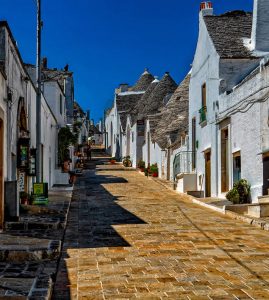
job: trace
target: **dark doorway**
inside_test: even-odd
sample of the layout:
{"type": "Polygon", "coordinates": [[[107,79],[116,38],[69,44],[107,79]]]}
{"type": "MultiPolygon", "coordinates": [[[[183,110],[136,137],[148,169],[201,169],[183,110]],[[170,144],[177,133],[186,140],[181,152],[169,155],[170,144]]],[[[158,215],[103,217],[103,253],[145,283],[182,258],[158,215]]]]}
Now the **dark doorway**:
{"type": "Polygon", "coordinates": [[[206,197],[210,197],[211,195],[211,151],[207,151],[209,152],[205,152],[205,195],[206,197]]]}
{"type": "Polygon", "coordinates": [[[269,183],[269,153],[266,153],[268,154],[264,156],[263,161],[263,195],[268,195],[269,183]]]}

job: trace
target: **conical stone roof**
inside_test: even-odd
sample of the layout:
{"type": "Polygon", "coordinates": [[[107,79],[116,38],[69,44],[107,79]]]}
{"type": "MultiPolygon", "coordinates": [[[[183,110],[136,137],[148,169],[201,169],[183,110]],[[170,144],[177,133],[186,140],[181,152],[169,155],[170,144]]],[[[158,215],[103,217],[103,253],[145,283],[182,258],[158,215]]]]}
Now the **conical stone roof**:
{"type": "Polygon", "coordinates": [[[146,69],[143,74],[142,74],[137,82],[132,88],[131,90],[134,91],[146,91],[146,90],[151,83],[154,79],[153,75],[146,69]]]}
{"type": "Polygon", "coordinates": [[[181,134],[185,134],[188,128],[188,119],[189,97],[189,92],[190,74],[188,74],[180,84],[170,99],[167,104],[162,110],[161,116],[152,135],[154,141],[163,149],[167,148],[171,142],[172,144],[176,143],[180,141],[181,134]]]}
{"type": "Polygon", "coordinates": [[[158,84],[156,84],[156,85],[144,104],[144,106],[141,112],[141,114],[145,117],[148,115],[154,114],[160,111],[160,110],[164,105],[164,98],[168,95],[174,93],[177,87],[177,85],[170,75],[168,74],[170,73],[165,73],[165,74],[158,84]]]}
{"type": "Polygon", "coordinates": [[[142,113],[145,107],[149,97],[157,85],[158,85],[159,81],[156,77],[150,84],[145,92],[141,98],[137,103],[134,109],[132,114],[133,116],[132,120],[134,124],[136,121],[144,118],[144,116],[142,113]]]}

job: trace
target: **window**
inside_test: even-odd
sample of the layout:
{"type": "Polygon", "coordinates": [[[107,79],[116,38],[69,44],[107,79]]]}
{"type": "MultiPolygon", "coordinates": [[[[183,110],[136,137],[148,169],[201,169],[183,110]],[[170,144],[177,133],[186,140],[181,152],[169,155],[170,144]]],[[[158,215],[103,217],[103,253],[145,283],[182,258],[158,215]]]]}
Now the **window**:
{"type": "Polygon", "coordinates": [[[202,86],[202,107],[206,107],[207,102],[206,104],[207,97],[206,90],[206,84],[205,82],[202,86]]]}
{"type": "Polygon", "coordinates": [[[233,154],[233,183],[238,182],[241,178],[241,154],[239,150],[238,152],[234,153],[233,154]]]}
{"type": "Polygon", "coordinates": [[[206,88],[206,84],[205,82],[202,86],[201,90],[202,104],[201,102],[202,106],[200,110],[199,109],[200,117],[200,124],[201,126],[205,126],[206,125],[207,115],[206,117],[207,113],[207,99],[206,88]]]}

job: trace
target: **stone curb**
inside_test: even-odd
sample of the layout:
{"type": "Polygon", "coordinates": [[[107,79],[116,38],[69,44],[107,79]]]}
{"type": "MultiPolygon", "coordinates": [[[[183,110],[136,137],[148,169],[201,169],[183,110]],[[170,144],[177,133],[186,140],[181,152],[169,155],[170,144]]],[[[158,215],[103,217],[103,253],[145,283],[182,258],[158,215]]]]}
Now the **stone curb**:
{"type": "MultiPolygon", "coordinates": [[[[269,222],[267,222],[263,220],[253,218],[230,211],[226,210],[225,207],[221,208],[203,202],[189,195],[188,195],[193,203],[203,207],[207,208],[216,212],[224,215],[232,219],[241,221],[258,228],[264,230],[269,231],[269,222]]],[[[150,178],[148,179],[152,180],[173,192],[177,194],[179,194],[179,193],[159,180],[154,178],[150,178]]],[[[137,171],[141,174],[142,172],[137,171]]]]}
{"type": "MultiPolygon", "coordinates": [[[[74,184],[72,190],[71,194],[65,216],[64,228],[64,232],[62,237],[60,250],[60,254],[57,260],[57,263],[55,273],[55,279],[57,278],[57,274],[59,269],[60,262],[61,260],[63,247],[67,224],[68,224],[68,218],[71,205],[71,204],[73,197],[74,189],[75,185],[74,184]]],[[[48,293],[50,297],[48,298],[50,298],[53,293],[54,285],[55,282],[53,281],[51,281],[51,284],[50,284],[48,293]]]]}

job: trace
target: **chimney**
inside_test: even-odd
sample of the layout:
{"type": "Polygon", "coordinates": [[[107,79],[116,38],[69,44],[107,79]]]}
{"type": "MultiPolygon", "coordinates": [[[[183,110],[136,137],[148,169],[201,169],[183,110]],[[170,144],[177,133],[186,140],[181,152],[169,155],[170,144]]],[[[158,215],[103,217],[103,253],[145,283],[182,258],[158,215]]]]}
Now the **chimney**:
{"type": "Polygon", "coordinates": [[[207,1],[209,2],[201,2],[200,7],[200,14],[203,16],[213,15],[213,6],[211,1],[207,1]]]}
{"type": "Polygon", "coordinates": [[[267,0],[254,0],[253,15],[252,34],[251,39],[251,43],[253,47],[253,49],[260,51],[269,52],[269,16],[268,18],[269,12],[269,1],[267,0]]]}
{"type": "Polygon", "coordinates": [[[129,85],[125,83],[122,84],[121,83],[119,87],[120,91],[120,92],[124,92],[128,91],[129,85]]]}
{"type": "Polygon", "coordinates": [[[44,57],[42,60],[42,67],[43,69],[47,69],[47,57],[44,57]]]}

